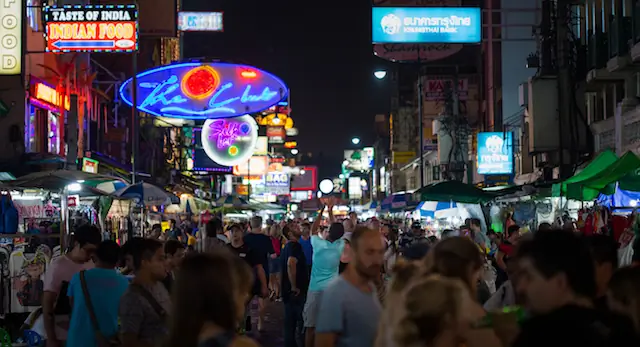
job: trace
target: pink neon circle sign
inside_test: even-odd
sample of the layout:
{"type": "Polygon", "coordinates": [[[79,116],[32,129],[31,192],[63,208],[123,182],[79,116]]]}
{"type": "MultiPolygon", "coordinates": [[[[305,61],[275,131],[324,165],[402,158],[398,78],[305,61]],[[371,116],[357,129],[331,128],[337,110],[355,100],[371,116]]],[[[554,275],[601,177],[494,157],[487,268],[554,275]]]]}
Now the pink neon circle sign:
{"type": "Polygon", "coordinates": [[[203,149],[210,159],[219,164],[225,166],[234,166],[247,161],[253,154],[255,150],[258,138],[258,126],[254,118],[248,115],[222,119],[210,119],[206,120],[203,126],[201,140],[203,149]]]}

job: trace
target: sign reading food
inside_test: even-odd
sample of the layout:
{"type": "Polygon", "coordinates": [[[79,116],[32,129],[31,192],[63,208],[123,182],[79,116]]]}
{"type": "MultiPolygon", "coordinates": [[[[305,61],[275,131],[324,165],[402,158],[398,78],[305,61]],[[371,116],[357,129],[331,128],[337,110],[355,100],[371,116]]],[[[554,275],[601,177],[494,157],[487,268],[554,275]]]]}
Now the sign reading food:
{"type": "Polygon", "coordinates": [[[52,6],[44,6],[45,37],[47,42],[46,48],[48,52],[131,52],[138,50],[138,14],[136,5],[75,5],[62,7],[52,6]]]}

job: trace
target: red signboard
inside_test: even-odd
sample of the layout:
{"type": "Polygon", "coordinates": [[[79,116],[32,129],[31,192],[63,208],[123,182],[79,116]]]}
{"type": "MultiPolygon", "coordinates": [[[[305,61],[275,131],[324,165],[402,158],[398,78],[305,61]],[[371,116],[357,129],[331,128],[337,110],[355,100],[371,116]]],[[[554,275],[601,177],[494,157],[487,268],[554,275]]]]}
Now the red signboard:
{"type": "Polygon", "coordinates": [[[267,129],[267,137],[270,138],[277,137],[282,138],[286,137],[286,132],[284,127],[282,126],[268,126],[267,129]]]}
{"type": "Polygon", "coordinates": [[[138,33],[137,10],[135,5],[90,5],[85,6],[65,6],[61,7],[51,6],[44,6],[46,32],[45,37],[47,42],[46,51],[51,52],[129,52],[136,51],[138,47],[138,33]]]}

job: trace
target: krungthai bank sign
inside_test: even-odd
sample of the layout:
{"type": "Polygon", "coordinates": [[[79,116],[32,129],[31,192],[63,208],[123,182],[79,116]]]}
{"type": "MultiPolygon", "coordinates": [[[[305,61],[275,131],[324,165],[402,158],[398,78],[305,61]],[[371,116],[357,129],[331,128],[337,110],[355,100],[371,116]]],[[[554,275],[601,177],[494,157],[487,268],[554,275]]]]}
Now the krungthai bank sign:
{"type": "Polygon", "coordinates": [[[0,0],[0,75],[19,75],[22,71],[22,59],[21,55],[22,47],[22,16],[23,0],[0,0]]]}

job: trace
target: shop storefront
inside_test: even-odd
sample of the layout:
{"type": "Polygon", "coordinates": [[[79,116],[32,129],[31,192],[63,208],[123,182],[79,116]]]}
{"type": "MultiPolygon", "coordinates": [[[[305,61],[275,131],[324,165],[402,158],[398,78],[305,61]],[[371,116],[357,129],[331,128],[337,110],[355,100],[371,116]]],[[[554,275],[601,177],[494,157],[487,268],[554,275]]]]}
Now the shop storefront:
{"type": "Polygon", "coordinates": [[[64,157],[65,151],[63,137],[64,136],[65,112],[70,109],[70,104],[69,97],[59,90],[43,81],[30,75],[29,82],[29,90],[28,105],[25,123],[25,145],[27,152],[38,153],[49,153],[64,157]]]}

